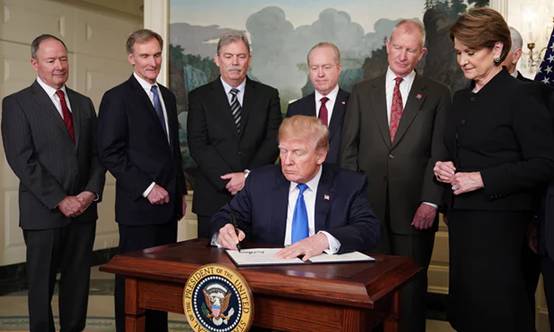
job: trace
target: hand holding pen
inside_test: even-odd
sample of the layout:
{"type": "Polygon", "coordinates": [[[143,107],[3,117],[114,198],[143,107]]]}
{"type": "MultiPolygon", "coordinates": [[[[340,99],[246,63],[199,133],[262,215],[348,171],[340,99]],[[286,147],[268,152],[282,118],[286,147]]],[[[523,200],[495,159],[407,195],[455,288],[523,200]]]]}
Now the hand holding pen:
{"type": "Polygon", "coordinates": [[[237,227],[238,225],[235,217],[232,216],[229,223],[226,224],[222,227],[219,230],[217,238],[217,243],[222,247],[227,249],[236,250],[240,250],[240,243],[245,237],[245,233],[237,227]]]}
{"type": "Polygon", "coordinates": [[[238,226],[236,218],[234,213],[231,209],[230,213],[231,217],[231,222],[235,230],[238,242],[237,240],[236,244],[236,248],[240,253],[241,248],[240,246],[240,242],[243,238],[244,240],[244,233],[242,233],[243,237],[241,239],[240,234],[241,236],[240,232],[241,232],[238,226]]]}

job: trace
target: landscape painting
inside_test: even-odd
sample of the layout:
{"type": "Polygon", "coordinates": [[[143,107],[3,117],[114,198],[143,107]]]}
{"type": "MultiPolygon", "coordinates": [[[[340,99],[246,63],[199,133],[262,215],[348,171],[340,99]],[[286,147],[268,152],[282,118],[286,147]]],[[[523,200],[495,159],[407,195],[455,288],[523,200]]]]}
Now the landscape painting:
{"type": "Polygon", "coordinates": [[[458,16],[470,7],[488,5],[489,0],[404,0],[394,1],[372,0],[255,0],[236,0],[232,1],[216,0],[170,0],[169,41],[170,88],[177,96],[182,148],[186,170],[190,174],[195,165],[188,155],[186,140],[186,117],[188,92],[219,77],[218,68],[213,61],[218,39],[223,33],[236,31],[245,33],[251,42],[252,59],[248,77],[278,88],[281,100],[281,111],[285,113],[288,103],[312,92],[312,88],[307,78],[306,53],[313,45],[322,41],[334,42],[340,50],[343,69],[340,79],[340,86],[348,92],[357,81],[373,78],[383,74],[387,67],[385,43],[394,26],[400,19],[409,18],[418,19],[425,24],[427,54],[417,68],[418,73],[446,84],[454,91],[467,84],[457,66],[449,35],[449,29],[458,16]]]}

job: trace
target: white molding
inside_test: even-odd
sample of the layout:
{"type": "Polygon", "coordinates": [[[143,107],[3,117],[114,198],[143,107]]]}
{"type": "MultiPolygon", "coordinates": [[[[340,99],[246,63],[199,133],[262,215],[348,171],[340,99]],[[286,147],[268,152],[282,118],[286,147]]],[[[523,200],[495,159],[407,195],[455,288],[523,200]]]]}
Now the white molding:
{"type": "Polygon", "coordinates": [[[494,9],[501,13],[504,18],[507,19],[509,11],[509,1],[507,0],[490,0],[490,2],[489,6],[494,9]]]}
{"type": "Polygon", "coordinates": [[[168,53],[169,45],[169,0],[144,0],[144,27],[152,30],[160,34],[164,41],[164,48],[162,51],[163,62],[158,80],[162,85],[168,86],[168,74],[169,52],[168,53]]]}

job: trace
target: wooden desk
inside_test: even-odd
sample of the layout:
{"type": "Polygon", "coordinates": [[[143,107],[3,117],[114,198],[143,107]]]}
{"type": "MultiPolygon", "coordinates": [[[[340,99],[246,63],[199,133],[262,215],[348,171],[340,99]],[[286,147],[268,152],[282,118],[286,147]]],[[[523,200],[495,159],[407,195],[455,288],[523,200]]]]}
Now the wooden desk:
{"type": "MultiPolygon", "coordinates": [[[[398,313],[398,289],[420,270],[413,261],[405,257],[374,255],[376,262],[370,263],[289,265],[283,266],[236,268],[246,279],[254,295],[255,316],[254,321],[255,326],[288,331],[369,331],[383,321],[386,332],[397,331],[398,313]]],[[[205,264],[214,263],[235,267],[223,250],[207,246],[207,240],[192,240],[115,256],[111,261],[100,267],[101,271],[119,274],[126,277],[126,331],[144,331],[144,309],[152,309],[183,314],[183,289],[187,279],[196,269],[205,264]]]]}

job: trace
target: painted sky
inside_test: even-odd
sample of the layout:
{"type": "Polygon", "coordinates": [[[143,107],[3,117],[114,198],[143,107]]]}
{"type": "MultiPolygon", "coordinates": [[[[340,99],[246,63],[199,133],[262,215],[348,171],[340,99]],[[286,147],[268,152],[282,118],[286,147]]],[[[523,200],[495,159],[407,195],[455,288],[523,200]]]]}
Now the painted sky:
{"type": "Polygon", "coordinates": [[[286,14],[286,18],[293,24],[295,28],[301,25],[309,25],[318,19],[319,13],[326,8],[334,8],[348,13],[353,21],[361,25],[366,32],[373,32],[373,23],[380,18],[388,18],[394,20],[399,18],[414,17],[414,13],[423,14],[423,0],[405,0],[401,1],[387,0],[258,0],[200,0],[171,0],[170,23],[184,22],[194,25],[203,25],[216,24],[222,27],[246,30],[244,24],[250,15],[268,6],[277,6],[283,9],[286,14]],[[210,15],[202,15],[207,12],[210,15]]]}

